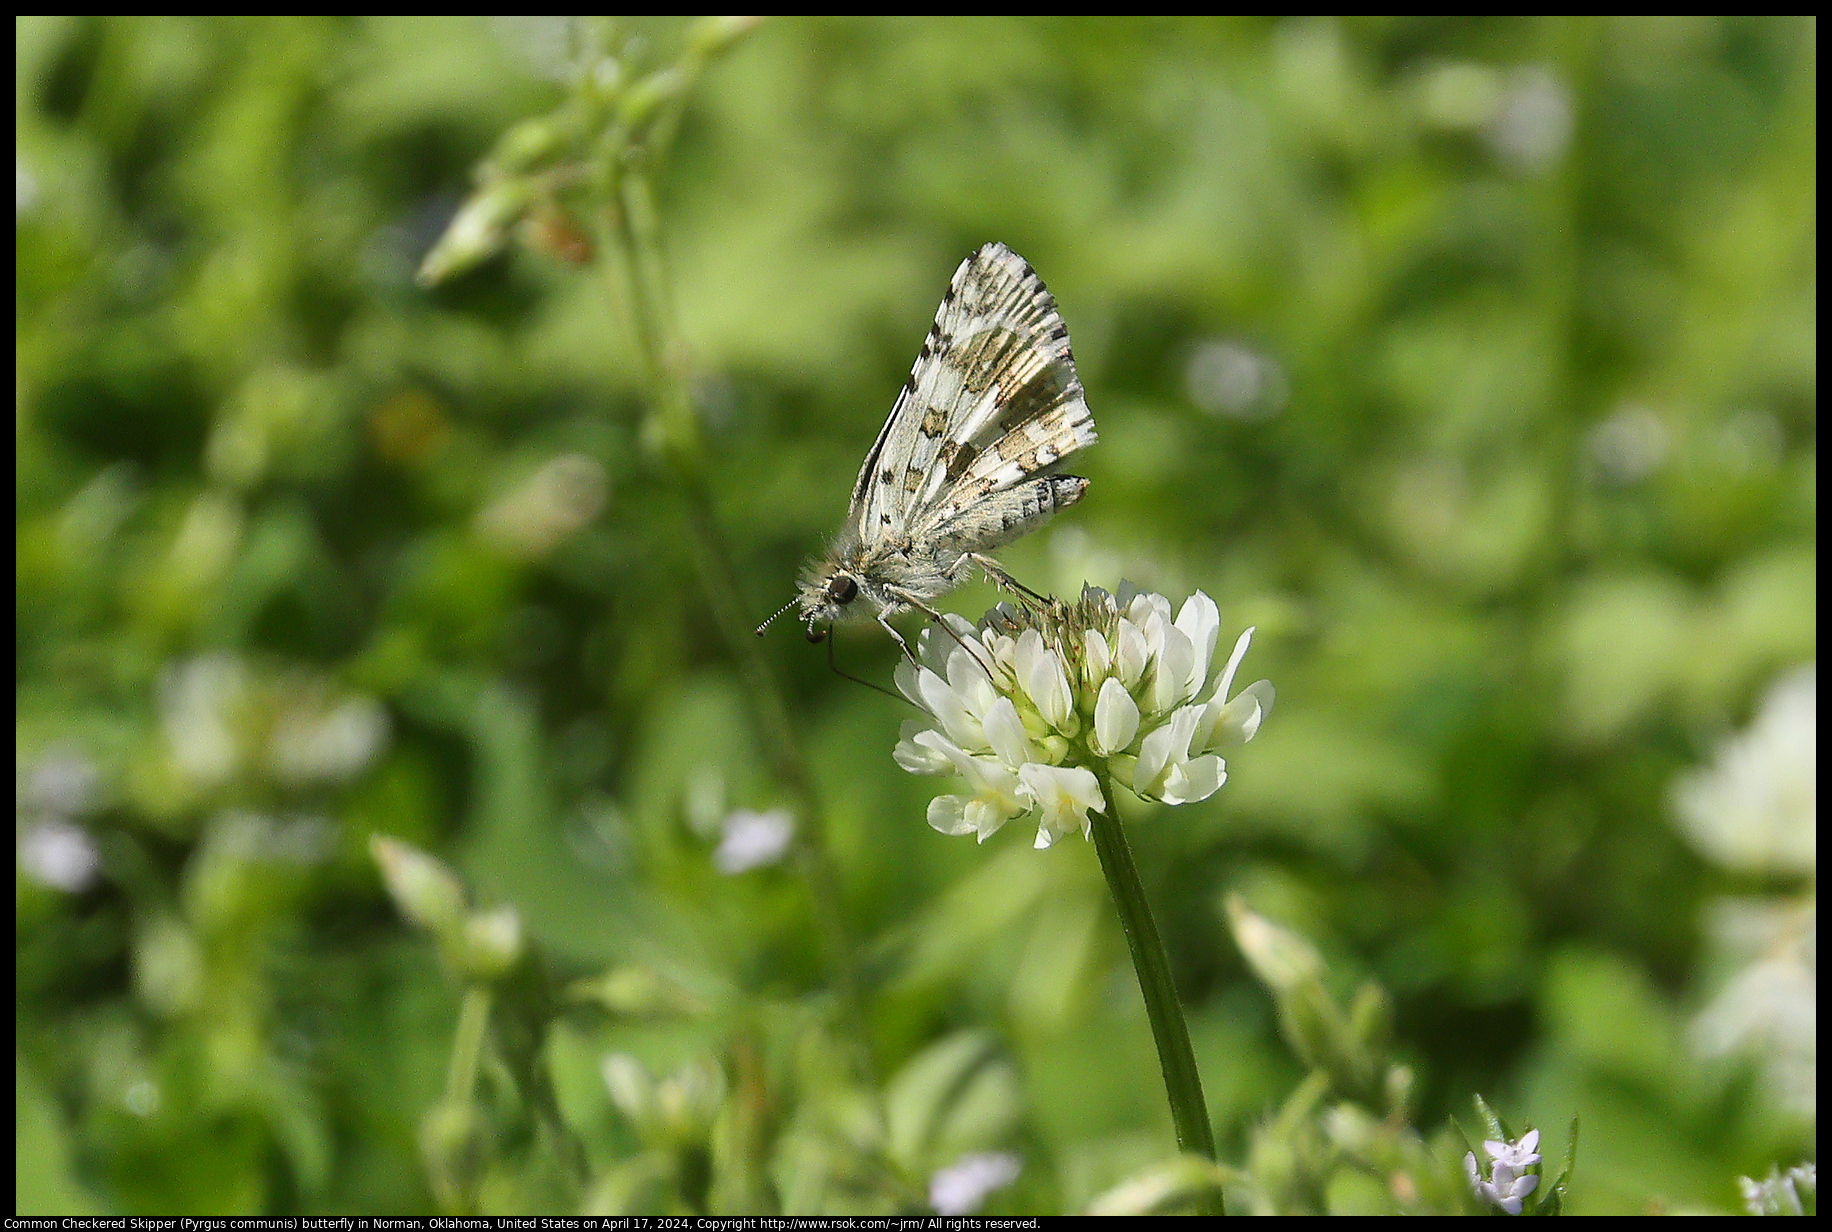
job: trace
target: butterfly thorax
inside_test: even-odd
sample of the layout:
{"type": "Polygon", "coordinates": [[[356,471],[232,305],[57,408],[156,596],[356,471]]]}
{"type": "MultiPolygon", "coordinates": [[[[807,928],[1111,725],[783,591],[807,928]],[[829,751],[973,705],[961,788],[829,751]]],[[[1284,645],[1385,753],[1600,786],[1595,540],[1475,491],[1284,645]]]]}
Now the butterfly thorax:
{"type": "Polygon", "coordinates": [[[877,617],[881,612],[896,613],[909,609],[911,596],[926,603],[953,589],[971,567],[959,549],[950,554],[932,542],[922,551],[905,536],[889,536],[866,543],[851,535],[843,535],[825,559],[810,566],[802,575],[798,599],[802,618],[811,625],[877,617]]]}

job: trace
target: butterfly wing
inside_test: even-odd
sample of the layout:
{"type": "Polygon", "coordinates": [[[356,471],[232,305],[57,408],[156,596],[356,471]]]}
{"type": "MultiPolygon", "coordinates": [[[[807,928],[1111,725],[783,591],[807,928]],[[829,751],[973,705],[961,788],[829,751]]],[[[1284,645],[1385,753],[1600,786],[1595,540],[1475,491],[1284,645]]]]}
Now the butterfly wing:
{"type": "Polygon", "coordinates": [[[865,543],[887,536],[917,536],[949,520],[969,506],[1034,475],[1096,440],[1095,428],[1074,367],[1067,331],[1052,297],[1029,264],[1002,244],[986,243],[956,270],[932,327],[894,407],[856,481],[852,501],[853,525],[865,543]]]}

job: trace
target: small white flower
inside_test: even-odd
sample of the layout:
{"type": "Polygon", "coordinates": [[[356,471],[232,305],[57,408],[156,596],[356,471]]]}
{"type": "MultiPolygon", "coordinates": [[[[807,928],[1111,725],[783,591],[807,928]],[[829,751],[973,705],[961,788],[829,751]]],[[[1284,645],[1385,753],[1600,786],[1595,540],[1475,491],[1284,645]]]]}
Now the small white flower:
{"type": "Polygon", "coordinates": [[[1010,1184],[1021,1172],[1021,1160],[1010,1152],[986,1152],[966,1155],[951,1165],[935,1172],[930,1179],[929,1194],[932,1207],[942,1216],[963,1216],[978,1210],[989,1194],[1010,1184]]]}
{"type": "Polygon", "coordinates": [[[1007,768],[1017,770],[1033,761],[1033,750],[1022,720],[1013,702],[1008,698],[998,698],[986,710],[982,725],[986,740],[1000,760],[1007,768]]]}
{"type": "Polygon", "coordinates": [[[1473,1192],[1479,1197],[1510,1215],[1520,1215],[1525,1199],[1537,1189],[1540,1179],[1538,1174],[1528,1174],[1525,1170],[1539,1163],[1541,1157],[1536,1151],[1540,1131],[1529,1131],[1515,1143],[1491,1140],[1483,1142],[1483,1150],[1491,1159],[1490,1176],[1485,1180],[1474,1152],[1465,1154],[1464,1164],[1473,1192]]]}
{"type": "Polygon", "coordinates": [[[893,758],[909,773],[924,775],[944,775],[953,772],[954,764],[941,747],[949,742],[917,720],[906,720],[901,724],[899,742],[893,751],[893,758]],[[919,739],[926,736],[932,739],[919,739]]]}
{"type": "MultiPolygon", "coordinates": [[[[918,773],[955,773],[966,779],[970,795],[941,795],[930,802],[927,818],[932,827],[949,836],[976,833],[982,842],[1010,819],[1029,811],[1031,800],[1021,795],[1017,773],[994,756],[971,754],[933,729],[920,729],[908,734],[895,751],[896,758],[907,770],[919,766],[942,766],[938,769],[914,769],[918,773]]],[[[1000,718],[993,718],[995,732],[1001,731],[1000,718]]]]}
{"type": "Polygon", "coordinates": [[[21,871],[40,884],[69,893],[77,893],[90,886],[99,868],[100,860],[93,841],[84,828],[62,817],[49,815],[25,828],[17,839],[17,857],[21,871]]]}
{"type": "Polygon", "coordinates": [[[1042,813],[1035,844],[1038,849],[1048,848],[1059,838],[1071,832],[1079,832],[1086,838],[1090,828],[1089,810],[1105,812],[1106,806],[1095,774],[1082,767],[1055,767],[1031,763],[1020,767],[1019,778],[1022,786],[1037,801],[1042,813]]]}
{"type": "MultiPolygon", "coordinates": [[[[1102,756],[1109,756],[1128,748],[1140,724],[1140,710],[1118,679],[1109,677],[1101,681],[1095,709],[1093,751],[1102,756]]],[[[1092,637],[1099,638],[1099,633],[1092,633],[1092,637]]]]}
{"type": "Polygon", "coordinates": [[[1201,591],[1197,591],[1186,600],[1176,619],[1176,628],[1190,640],[1193,652],[1190,673],[1183,681],[1183,696],[1193,697],[1200,689],[1219,634],[1220,614],[1215,602],[1201,591]]]}
{"type": "Polygon", "coordinates": [[[789,811],[780,809],[763,812],[741,809],[728,814],[722,823],[723,836],[712,857],[714,866],[723,874],[733,875],[778,862],[788,849],[795,829],[789,811]]]}
{"type": "Polygon", "coordinates": [[[941,796],[930,803],[929,823],[943,833],[989,835],[1012,818],[1036,811],[1041,815],[1036,846],[1047,847],[1074,829],[1089,834],[1089,811],[1107,811],[1100,784],[1103,773],[1148,799],[1173,805],[1207,799],[1227,780],[1219,748],[1251,740],[1271,708],[1274,692],[1269,682],[1259,680],[1231,699],[1227,694],[1253,632],[1242,634],[1222,675],[1203,697],[1220,628],[1219,609],[1199,591],[1173,616],[1168,598],[1122,585],[1117,595],[1089,586],[1075,605],[1055,601],[1023,610],[1002,603],[974,626],[955,616],[923,631],[918,643],[919,663],[900,663],[896,678],[901,693],[928,714],[929,722],[904,723],[894,759],[912,774],[957,774],[967,781],[968,793],[941,796]]]}
{"type": "Polygon", "coordinates": [[[1172,709],[1187,699],[1191,673],[1206,673],[1206,660],[1198,665],[1193,641],[1161,613],[1153,611],[1148,619],[1145,630],[1146,643],[1155,653],[1156,661],[1149,692],[1153,710],[1164,711],[1172,709]]]}
{"type": "Polygon", "coordinates": [[[1115,660],[1116,674],[1125,688],[1129,690],[1136,688],[1143,676],[1150,653],[1144,634],[1130,619],[1121,618],[1116,625],[1116,647],[1115,660]]]}
{"type": "Polygon", "coordinates": [[[1193,744],[1199,750],[1206,751],[1250,741],[1271,710],[1276,692],[1269,681],[1256,681],[1230,700],[1227,694],[1239,665],[1250,644],[1254,629],[1249,627],[1239,638],[1211,697],[1205,706],[1193,737],[1193,744]]]}
{"type": "Polygon", "coordinates": [[[1484,1151],[1494,1160],[1496,1169],[1506,1168],[1517,1175],[1540,1161],[1541,1157],[1536,1150],[1540,1135],[1538,1129],[1529,1131],[1515,1143],[1490,1140],[1483,1143],[1484,1151]]]}
{"type": "Polygon", "coordinates": [[[1018,639],[1015,660],[1023,689],[1037,709],[1039,716],[1048,727],[1060,729],[1067,723],[1072,700],[1065,671],[1058,655],[1046,647],[1040,633],[1034,629],[1025,629],[1018,639]]]}

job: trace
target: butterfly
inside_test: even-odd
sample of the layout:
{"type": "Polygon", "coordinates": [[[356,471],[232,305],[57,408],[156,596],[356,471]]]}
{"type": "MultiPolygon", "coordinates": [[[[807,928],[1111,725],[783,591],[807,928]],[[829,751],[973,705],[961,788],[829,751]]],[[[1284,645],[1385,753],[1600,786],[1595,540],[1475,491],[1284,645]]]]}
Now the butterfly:
{"type": "Polygon", "coordinates": [[[1068,333],[1054,300],[1028,262],[1001,243],[984,244],[956,269],[915,363],[854,484],[847,518],[826,555],[803,570],[797,597],[782,610],[799,605],[811,641],[822,640],[815,626],[873,615],[909,655],[909,648],[888,617],[913,609],[939,620],[931,604],[979,569],[1005,588],[1028,594],[986,553],[1013,541],[1083,496],[1087,479],[1055,472],[1060,463],[1098,439],[1073,360],[1068,333]]]}

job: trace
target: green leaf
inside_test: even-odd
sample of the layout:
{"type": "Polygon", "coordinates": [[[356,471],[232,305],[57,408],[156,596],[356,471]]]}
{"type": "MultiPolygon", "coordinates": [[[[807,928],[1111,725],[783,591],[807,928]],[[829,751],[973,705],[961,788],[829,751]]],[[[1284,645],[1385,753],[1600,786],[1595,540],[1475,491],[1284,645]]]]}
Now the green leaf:
{"type": "Polygon", "coordinates": [[[949,1036],[913,1058],[892,1080],[885,1094],[889,1154],[908,1171],[919,1176],[971,1149],[992,1145],[1015,1124],[1019,1105],[1018,1085],[1009,1066],[998,1057],[996,1042],[984,1032],[968,1031],[949,1036]]]}
{"type": "Polygon", "coordinates": [[[1235,1179],[1230,1170],[1198,1156],[1186,1154],[1172,1160],[1150,1166],[1093,1199],[1084,1213],[1093,1216],[1124,1216],[1187,1213],[1205,1199],[1222,1191],[1223,1185],[1235,1179]]]}
{"type": "Polygon", "coordinates": [[[1482,1125],[1488,1138],[1499,1141],[1510,1142],[1515,1140],[1504,1123],[1480,1094],[1474,1094],[1473,1100],[1482,1125]]]}
{"type": "Polygon", "coordinates": [[[16,1181],[15,1210],[16,1214],[61,1215],[98,1213],[101,1209],[95,1198],[84,1190],[74,1175],[67,1131],[55,1104],[20,1058],[16,1058],[16,1181]]]}
{"type": "Polygon", "coordinates": [[[1542,1184],[1537,1194],[1537,1203],[1530,1213],[1537,1215],[1557,1215],[1561,1213],[1568,1191],[1570,1175],[1574,1167],[1578,1136],[1578,1116],[1574,1113],[1569,1126],[1568,1138],[1561,1170],[1549,1185],[1542,1184]]]}

